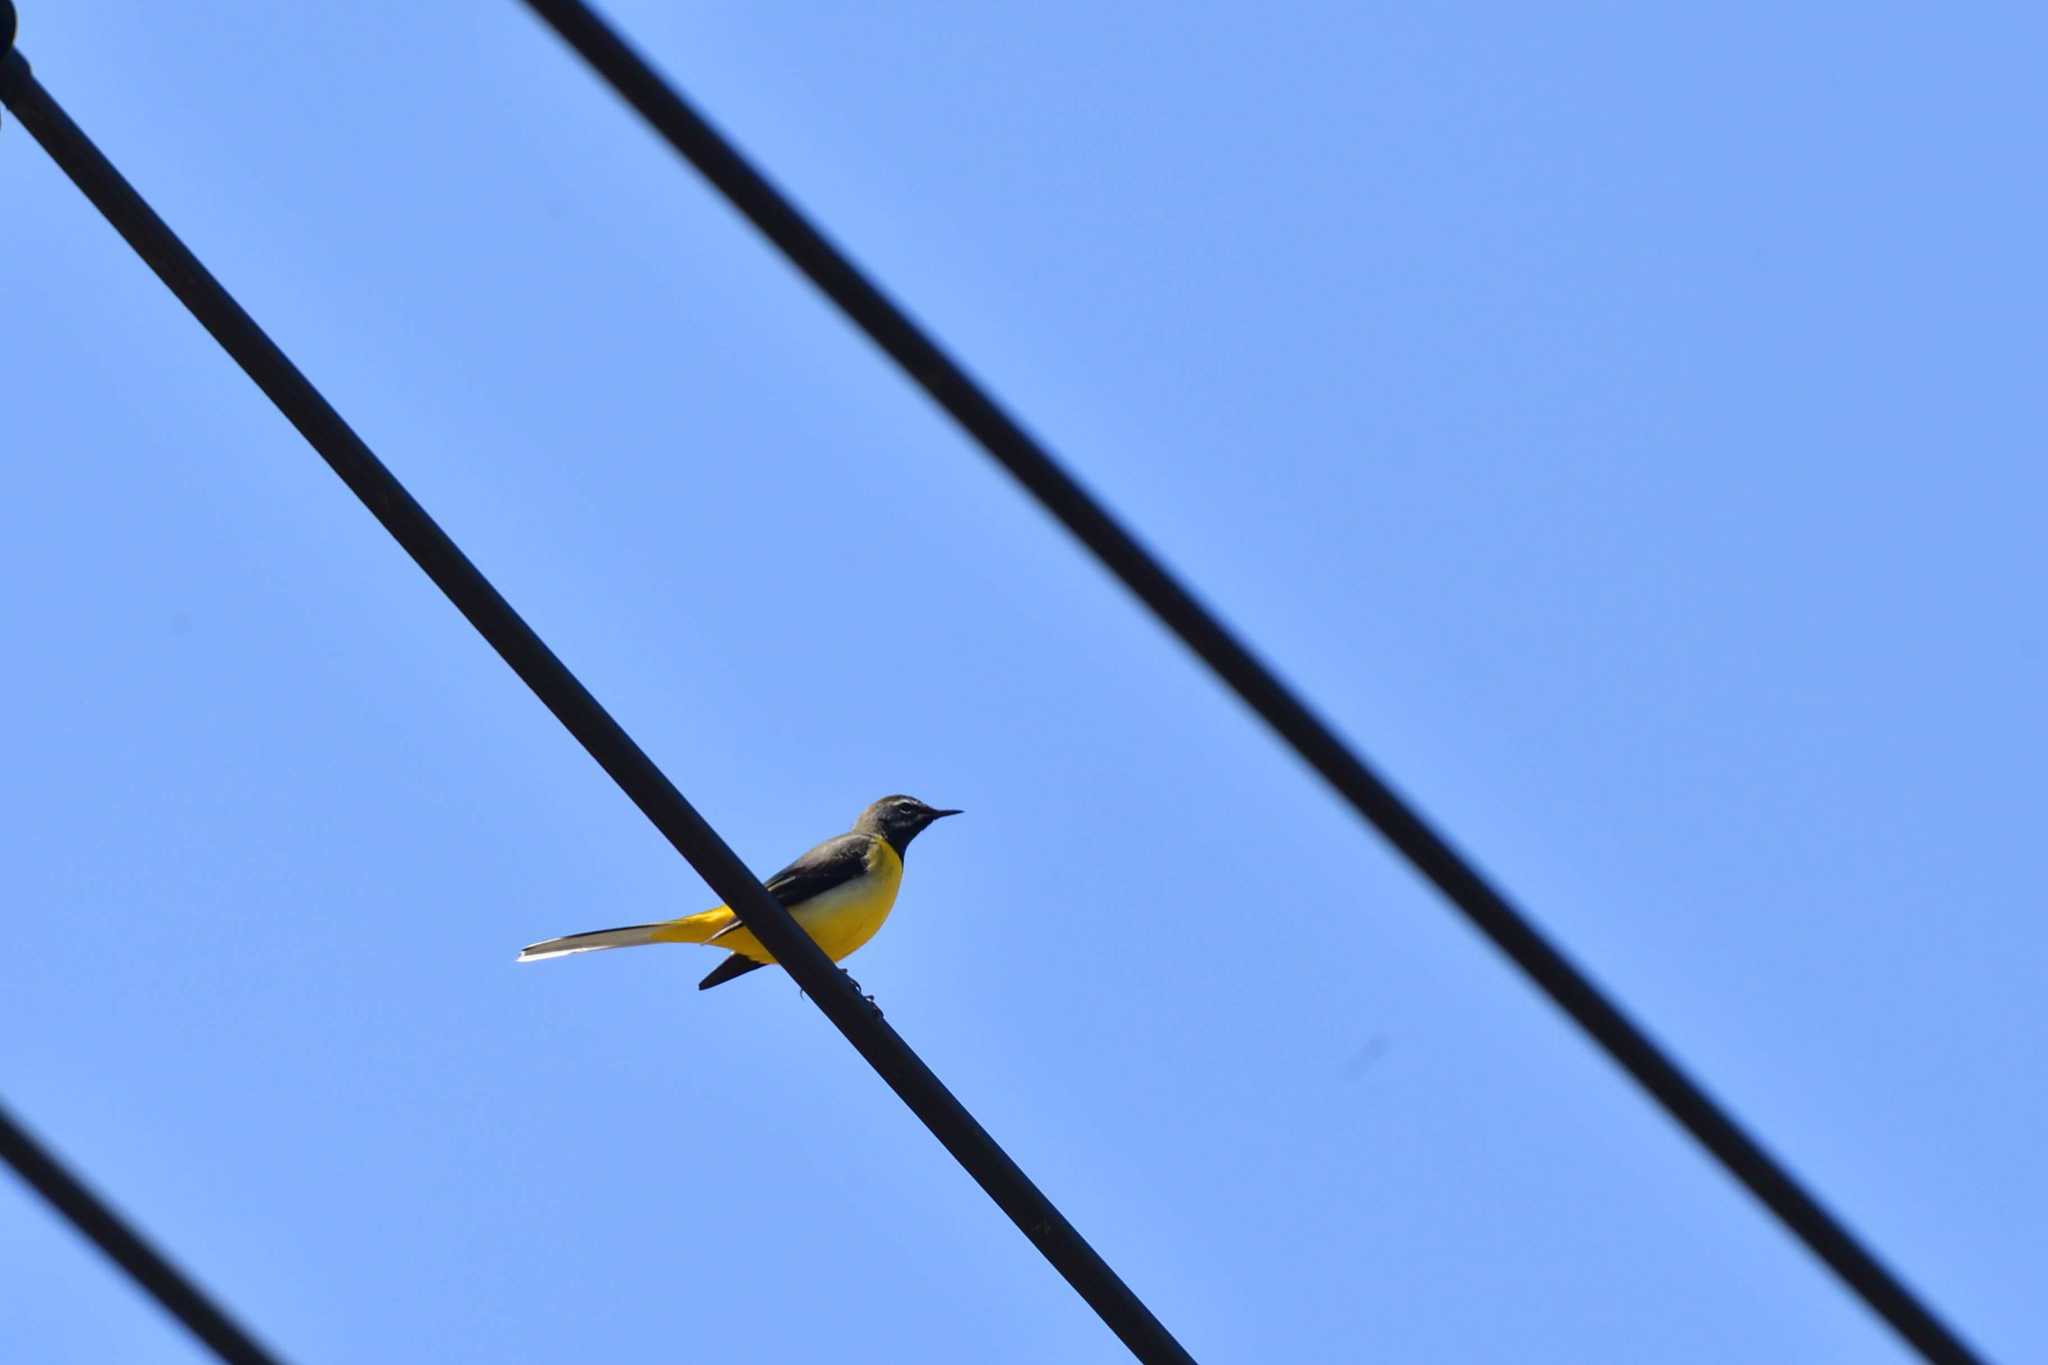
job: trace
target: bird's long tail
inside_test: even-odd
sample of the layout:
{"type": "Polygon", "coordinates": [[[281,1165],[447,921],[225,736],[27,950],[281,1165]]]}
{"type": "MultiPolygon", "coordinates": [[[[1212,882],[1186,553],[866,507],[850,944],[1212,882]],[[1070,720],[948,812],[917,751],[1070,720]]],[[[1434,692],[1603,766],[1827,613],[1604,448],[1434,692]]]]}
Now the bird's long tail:
{"type": "Polygon", "coordinates": [[[703,943],[731,917],[719,910],[662,922],[580,933],[537,942],[522,949],[516,961],[526,962],[585,952],[658,943],[703,943]]]}

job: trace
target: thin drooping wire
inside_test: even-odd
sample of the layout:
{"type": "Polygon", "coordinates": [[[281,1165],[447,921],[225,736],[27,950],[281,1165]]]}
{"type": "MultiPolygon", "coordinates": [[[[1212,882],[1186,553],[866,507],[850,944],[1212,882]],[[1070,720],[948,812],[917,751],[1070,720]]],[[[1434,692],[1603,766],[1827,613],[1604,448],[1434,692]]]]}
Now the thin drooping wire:
{"type": "Polygon", "coordinates": [[[279,1359],[262,1346],[184,1273],[143,1238],[0,1106],[0,1156],[36,1191],[221,1359],[235,1365],[279,1365],[279,1359]]]}
{"type": "MultiPolygon", "coordinates": [[[[290,421],[422,569],[776,958],[861,1054],[1138,1358],[1148,1362],[1190,1362],[1192,1357],[802,930],[649,758],[503,598],[291,362],[208,272],[36,82],[17,52],[0,67],[0,95],[40,145],[290,421]]],[[[768,1253],[737,1260],[732,1269],[783,1285],[787,1267],[768,1253]]]]}
{"type": "Polygon", "coordinates": [[[1412,807],[1174,577],[942,348],[875,285],[669,83],[581,0],[524,0],[619,94],[1109,569],[1458,909],[1857,1294],[1932,1361],[1967,1361],[1975,1358],[1954,1333],[1663,1052],[1412,807]]]}

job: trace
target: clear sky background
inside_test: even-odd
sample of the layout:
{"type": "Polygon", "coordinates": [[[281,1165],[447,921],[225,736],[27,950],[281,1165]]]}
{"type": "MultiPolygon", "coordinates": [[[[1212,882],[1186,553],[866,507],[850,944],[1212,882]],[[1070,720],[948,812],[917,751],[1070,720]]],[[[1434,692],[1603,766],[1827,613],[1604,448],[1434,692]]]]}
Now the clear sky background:
{"type": "MultiPolygon", "coordinates": [[[[2048,1359],[2042,772],[2048,765],[2041,148],[2048,126],[2038,5],[1721,7],[616,4],[618,22],[1778,1152],[1993,1357],[2048,1359]]],[[[1497,958],[516,4],[328,6],[26,3],[21,44],[41,78],[754,867],[766,873],[890,790],[968,809],[917,844],[895,918],[851,966],[915,1046],[1202,1361],[1899,1361],[1895,1340],[1497,958]]],[[[1118,1345],[785,979],[765,973],[701,996],[702,949],[647,950],[514,968],[533,938],[697,910],[714,899],[12,123],[0,128],[4,861],[0,1095],[286,1356],[299,1361],[1116,1361],[1118,1345]]],[[[0,1354],[45,1365],[199,1359],[183,1334],[13,1180],[0,1180],[0,1354]]]]}

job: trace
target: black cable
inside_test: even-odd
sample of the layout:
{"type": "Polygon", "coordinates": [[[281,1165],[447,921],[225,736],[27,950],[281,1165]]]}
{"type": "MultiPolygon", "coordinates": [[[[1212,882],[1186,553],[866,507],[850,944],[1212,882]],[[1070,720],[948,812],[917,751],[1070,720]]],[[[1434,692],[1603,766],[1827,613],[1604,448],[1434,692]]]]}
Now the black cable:
{"type": "MultiPolygon", "coordinates": [[[[17,52],[0,67],[0,95],[41,146],[300,432],[452,602],[746,925],[919,1118],[1141,1361],[1189,1362],[1185,1350],[775,900],[665,776],[484,577],[291,362],[206,270],[37,83],[17,52]]],[[[782,1284],[787,1267],[765,1254],[743,1269],[782,1284]]]]}
{"type": "Polygon", "coordinates": [[[621,96],[1134,593],[1484,934],[1860,1297],[1931,1361],[1964,1362],[1975,1358],[1955,1334],[1635,1025],[1412,807],[1118,523],[1034,438],[840,251],[668,82],[581,0],[524,0],[621,96]]]}
{"type": "Polygon", "coordinates": [[[221,1359],[234,1365],[279,1365],[278,1361],[186,1275],[150,1245],[113,1210],[78,1179],[0,1106],[0,1156],[36,1191],[221,1359]]]}

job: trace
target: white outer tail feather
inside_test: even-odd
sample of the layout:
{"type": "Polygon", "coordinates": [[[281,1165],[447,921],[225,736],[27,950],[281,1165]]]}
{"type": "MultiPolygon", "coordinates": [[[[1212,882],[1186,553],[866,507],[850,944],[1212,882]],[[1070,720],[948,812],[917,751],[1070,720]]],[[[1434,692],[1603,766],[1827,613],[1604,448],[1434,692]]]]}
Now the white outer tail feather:
{"type": "Polygon", "coordinates": [[[529,962],[592,951],[657,943],[654,933],[661,926],[656,923],[575,934],[538,942],[521,949],[516,962],[529,962]]]}

